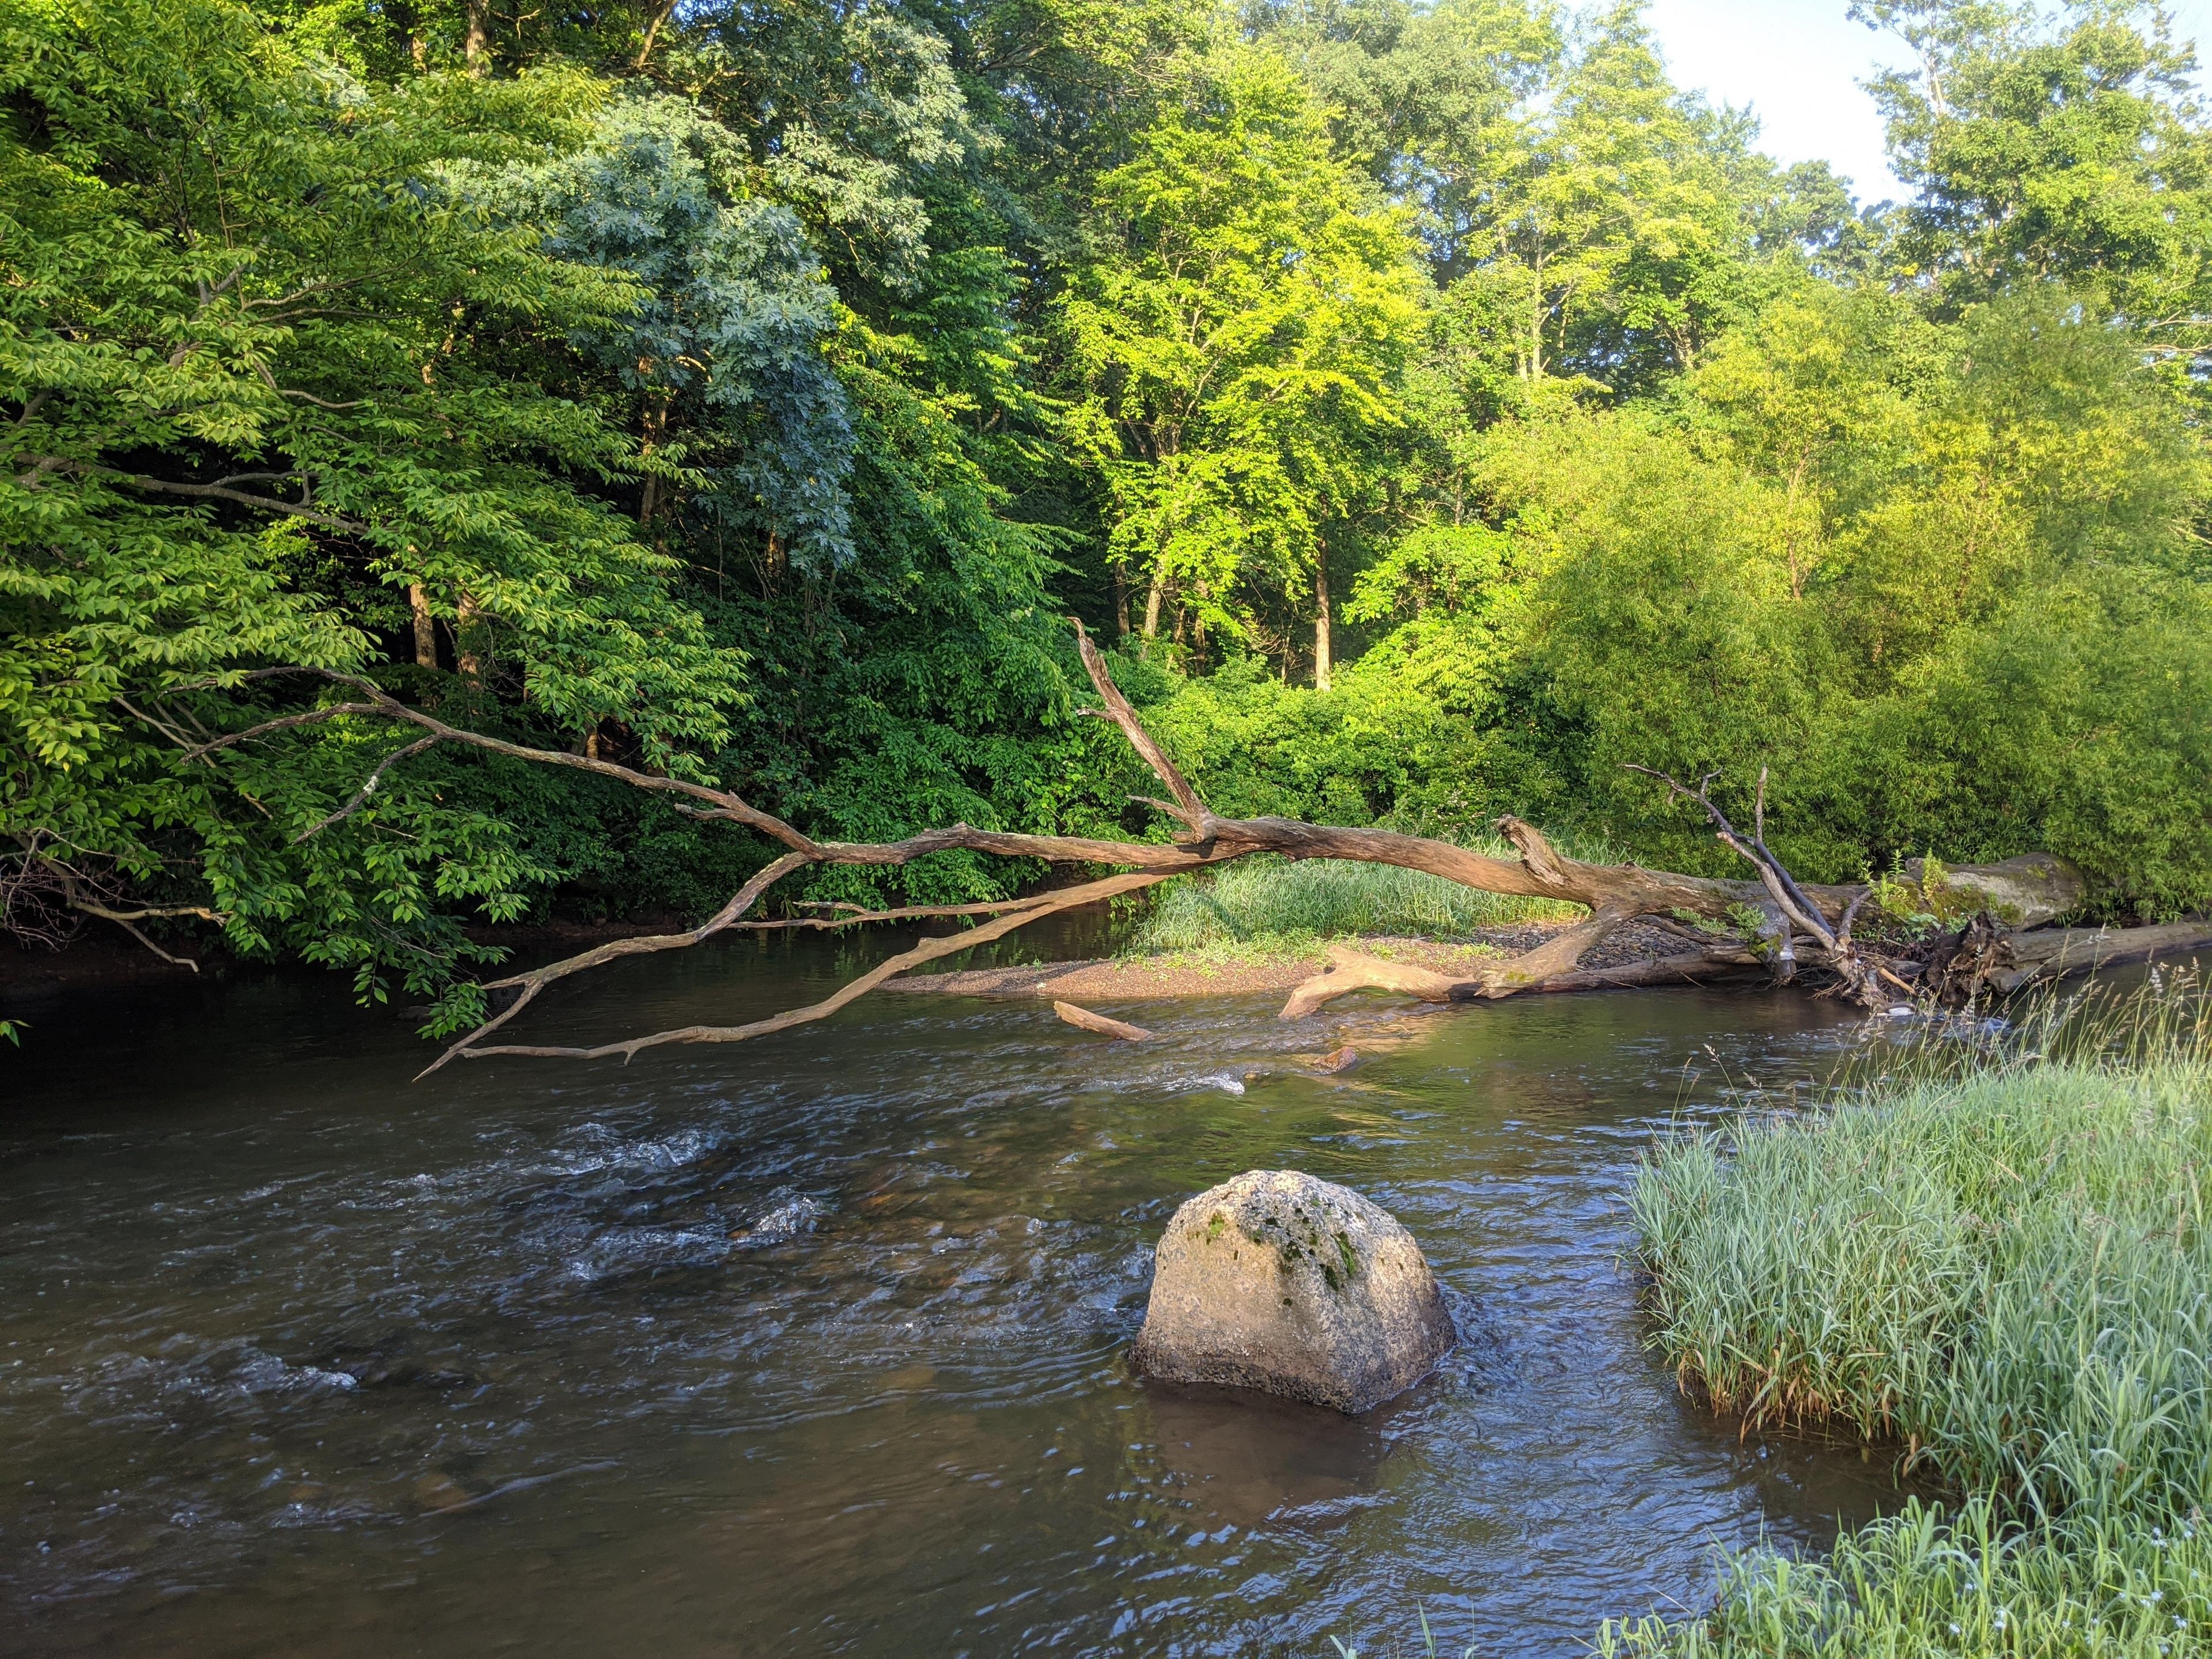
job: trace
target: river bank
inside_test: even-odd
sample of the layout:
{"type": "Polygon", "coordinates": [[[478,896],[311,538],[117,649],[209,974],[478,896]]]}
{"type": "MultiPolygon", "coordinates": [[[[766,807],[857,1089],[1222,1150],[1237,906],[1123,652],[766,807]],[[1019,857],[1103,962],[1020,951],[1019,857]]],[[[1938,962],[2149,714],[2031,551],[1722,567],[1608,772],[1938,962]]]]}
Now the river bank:
{"type": "MultiPolygon", "coordinates": [[[[157,941],[173,955],[187,956],[196,966],[166,961],[109,924],[92,920],[62,950],[0,944],[0,991],[29,994],[88,987],[161,983],[203,976],[249,975],[298,970],[298,963],[251,959],[237,956],[205,934],[196,941],[170,935],[157,941]]],[[[604,940],[676,931],[695,923],[672,912],[599,922],[555,920],[540,923],[474,927],[466,930],[474,941],[505,948],[514,960],[547,959],[604,940]]]]}

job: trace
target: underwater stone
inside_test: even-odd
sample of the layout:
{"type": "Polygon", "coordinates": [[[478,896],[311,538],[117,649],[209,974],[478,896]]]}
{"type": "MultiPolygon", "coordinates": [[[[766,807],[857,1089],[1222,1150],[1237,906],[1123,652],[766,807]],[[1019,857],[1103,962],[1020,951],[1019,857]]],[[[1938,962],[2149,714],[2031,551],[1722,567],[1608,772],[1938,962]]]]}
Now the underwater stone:
{"type": "Polygon", "coordinates": [[[1181,1206],[1159,1242],[1146,1318],[1133,1355],[1139,1374],[1165,1380],[1245,1386],[1357,1414],[1394,1397],[1425,1376],[1457,1338],[1438,1285],[1410,1232],[1390,1214],[1350,1189],[1299,1172],[1254,1170],[1200,1194],[1181,1206]]]}

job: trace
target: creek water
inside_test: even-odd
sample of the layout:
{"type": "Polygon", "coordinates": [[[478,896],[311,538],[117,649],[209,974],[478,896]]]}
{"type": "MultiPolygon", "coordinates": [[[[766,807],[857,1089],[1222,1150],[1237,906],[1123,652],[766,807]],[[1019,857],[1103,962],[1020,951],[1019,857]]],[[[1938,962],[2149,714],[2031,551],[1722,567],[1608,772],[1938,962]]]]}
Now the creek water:
{"type": "MultiPolygon", "coordinates": [[[[1725,1111],[1732,1086],[1820,1079],[1864,1028],[1800,996],[1676,992],[1527,999],[1421,1018],[1356,1009],[1285,1026],[1270,996],[1113,1008],[1162,1034],[1133,1047],[1067,1029],[1043,1006],[877,995],[827,1024],[742,1046],[669,1048],[619,1063],[478,1061],[410,1084],[427,1052],[400,1018],[359,1010],[328,980],[271,978],[91,991],[13,1009],[33,1023],[0,1083],[0,1647],[30,1655],[395,1656],[1243,1654],[1419,1651],[1423,1613],[1442,1652],[1575,1654],[1604,1617],[1705,1605],[1718,1547],[1814,1547],[1898,1498],[1883,1454],[1743,1435],[1686,1399],[1644,1342],[1624,1201],[1638,1152],[1669,1123],[1725,1111]],[[1295,1167],[1356,1187],[1411,1227],[1449,1291],[1463,1340],[1437,1376],[1368,1418],[1137,1382],[1126,1367],[1159,1230],[1188,1194],[1249,1167],[1295,1167]],[[1323,1077],[1302,1059],[1346,1038],[1377,1051],[1357,1070],[1323,1077]]],[[[554,1040],[748,1018],[816,996],[885,945],[783,940],[707,949],[607,972],[532,1014],[554,1040]]]]}

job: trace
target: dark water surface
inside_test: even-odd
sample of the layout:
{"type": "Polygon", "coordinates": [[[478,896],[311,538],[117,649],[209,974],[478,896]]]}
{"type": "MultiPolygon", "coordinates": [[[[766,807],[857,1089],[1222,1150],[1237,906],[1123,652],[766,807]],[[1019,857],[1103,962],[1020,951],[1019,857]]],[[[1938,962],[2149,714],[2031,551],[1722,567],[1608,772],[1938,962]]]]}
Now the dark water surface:
{"type": "MultiPolygon", "coordinates": [[[[1894,1498],[1882,1457],[1740,1437],[1687,1403],[1642,1343],[1622,1200],[1637,1152],[1669,1118],[1719,1109],[1727,1081],[1818,1076],[1859,1030],[1803,998],[1686,992],[1532,999],[1401,1022],[1398,1045],[1341,1077],[1316,1077],[1296,1056],[1375,1037],[1381,1005],[1285,1027],[1267,997],[1121,1008],[1164,1035],[1135,1048],[1074,1032],[1040,1006],[882,995],[826,1025],[741,1047],[665,1049],[634,1063],[476,1062],[410,1085],[426,1051],[392,1015],[360,1012],[325,981],[88,991],[33,1008],[27,1050],[0,1063],[0,1645],[21,1654],[428,1656],[1204,1654],[1414,1651],[1421,1608],[1448,1652],[1573,1654],[1602,1617],[1705,1601],[1717,1542],[1818,1545],[1894,1498]],[[1287,1165],[1355,1186],[1408,1224],[1449,1290],[1466,1340],[1437,1377],[1369,1419],[1138,1384],[1126,1370],[1158,1231],[1183,1197],[1243,1169],[1287,1165]]],[[[740,945],[623,969],[545,1011],[534,1030],[580,1036],[748,1017],[817,994],[856,960],[823,944],[740,945]]]]}

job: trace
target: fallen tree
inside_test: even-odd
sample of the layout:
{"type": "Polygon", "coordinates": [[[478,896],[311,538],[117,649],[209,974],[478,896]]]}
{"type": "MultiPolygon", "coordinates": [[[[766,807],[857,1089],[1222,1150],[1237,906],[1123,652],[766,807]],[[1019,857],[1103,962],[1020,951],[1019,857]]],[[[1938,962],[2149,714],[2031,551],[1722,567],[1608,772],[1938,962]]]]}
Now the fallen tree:
{"type": "Polygon", "coordinates": [[[1871,940],[1858,928],[1873,888],[1800,883],[1766,844],[1762,772],[1749,831],[1740,830],[1711,799],[1711,773],[1693,788],[1659,772],[1648,775],[1709,817],[1717,839],[1753,866],[1756,878],[1729,879],[1576,860],[1560,854],[1535,827],[1508,816],[1496,824],[1519,857],[1502,860],[1438,840],[1380,830],[1322,826],[1281,817],[1224,819],[1209,806],[1146,731],[1079,622],[1078,649],[1103,709],[1165,787],[1167,799],[1136,798],[1176,822],[1169,843],[1005,833],[957,823],[883,844],[818,841],[726,789],[636,769],[594,756],[530,748],[448,724],[361,678],[327,670],[270,669],[256,676],[313,675],[351,695],[191,746],[197,758],[289,728],[348,716],[384,718],[422,732],[381,759],[354,796],[301,835],[319,834],[361,809],[390,766],[442,743],[594,774],[674,798],[681,811],[757,831],[785,848],[704,923],[684,932],[617,939],[483,986],[505,1005],[447,1047],[422,1075],[457,1060],[511,1056],[625,1059],[665,1043],[741,1042],[824,1018],[897,975],[1006,935],[1041,918],[1256,854],[1396,865],[1486,891],[1570,902],[1590,913],[1529,949],[1458,978],[1336,947],[1328,968],[1297,988],[1281,1013],[1301,1018],[1348,992],[1370,988],[1441,1003],[1501,998],[1528,992],[1676,983],[1747,972],[1875,1007],[1905,999],[1960,1002],[2037,978],[2212,945],[2212,927],[2192,925],[2124,932],[2043,927],[2081,903],[2086,890],[2078,871],[2046,854],[1924,875],[1972,918],[1954,935],[1871,940]],[[493,1041],[550,985],[620,959],[693,946],[734,928],[834,927],[946,917],[975,921],[964,930],[922,940],[813,1004],[741,1025],[690,1025],[588,1047],[493,1041]],[[752,914],[777,884],[803,869],[825,866],[895,866],[956,848],[1121,872],[1015,900],[946,907],[825,907],[829,915],[762,921],[752,914]],[[1693,948],[1600,969],[1579,967],[1592,951],[1632,921],[1656,925],[1693,948]]]}

